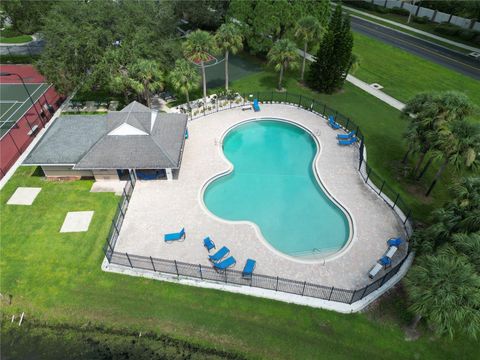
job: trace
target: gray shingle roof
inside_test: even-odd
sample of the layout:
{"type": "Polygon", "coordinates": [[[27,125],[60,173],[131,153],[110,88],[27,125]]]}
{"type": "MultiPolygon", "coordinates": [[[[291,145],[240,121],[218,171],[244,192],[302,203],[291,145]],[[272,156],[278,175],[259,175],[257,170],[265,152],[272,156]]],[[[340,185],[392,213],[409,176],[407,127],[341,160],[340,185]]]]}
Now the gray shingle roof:
{"type": "Polygon", "coordinates": [[[24,161],[23,164],[36,165],[46,165],[75,164],[84,156],[97,141],[105,135],[107,131],[106,115],[95,115],[87,116],[75,115],[73,116],[60,116],[51,126],[24,161]]]}
{"type": "MultiPolygon", "coordinates": [[[[182,114],[158,113],[152,131],[145,129],[149,136],[137,135],[106,135],[93,146],[90,150],[74,167],[74,169],[128,169],[132,168],[141,169],[151,169],[178,168],[180,165],[187,121],[186,115],[182,114]]],[[[133,126],[138,127],[128,121],[133,126]]]]}
{"type": "Polygon", "coordinates": [[[152,129],[152,111],[141,104],[133,102],[119,112],[111,112],[106,115],[78,116],[63,116],[57,119],[24,162],[24,164],[47,165],[74,164],[74,169],[151,169],[178,168],[180,165],[187,121],[187,116],[183,114],[161,113],[154,115],[155,121],[152,129]],[[109,135],[112,131],[126,123],[142,131],[148,135],[109,135]]]}

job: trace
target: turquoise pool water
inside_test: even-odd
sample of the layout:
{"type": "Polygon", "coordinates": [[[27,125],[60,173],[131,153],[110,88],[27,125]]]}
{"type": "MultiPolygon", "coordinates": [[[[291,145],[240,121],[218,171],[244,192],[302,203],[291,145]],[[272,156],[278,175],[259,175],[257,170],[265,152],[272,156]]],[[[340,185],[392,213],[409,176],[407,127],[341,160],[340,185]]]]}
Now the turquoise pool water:
{"type": "Polygon", "coordinates": [[[349,238],[349,223],[345,214],[324,192],[313,172],[312,163],[317,151],[316,141],[305,130],[292,124],[272,119],[247,122],[232,129],[225,137],[223,143],[224,154],[235,168],[230,174],[220,177],[209,184],[204,193],[205,204],[212,213],[221,218],[235,221],[246,220],[257,224],[266,240],[279,251],[291,256],[303,257],[334,252],[342,248],[349,238]]]}

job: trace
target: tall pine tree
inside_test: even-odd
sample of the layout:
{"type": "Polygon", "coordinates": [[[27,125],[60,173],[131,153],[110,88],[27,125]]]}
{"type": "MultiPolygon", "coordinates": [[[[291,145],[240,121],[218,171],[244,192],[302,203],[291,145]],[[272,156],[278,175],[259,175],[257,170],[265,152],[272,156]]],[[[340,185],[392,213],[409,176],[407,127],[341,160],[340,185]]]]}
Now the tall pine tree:
{"type": "Polygon", "coordinates": [[[337,5],[329,23],[328,30],[323,39],[316,56],[316,60],[311,66],[307,78],[308,84],[313,88],[322,92],[331,93],[341,88],[344,82],[352,61],[353,36],[350,29],[350,22],[347,16],[343,17],[341,5],[337,5]]]}

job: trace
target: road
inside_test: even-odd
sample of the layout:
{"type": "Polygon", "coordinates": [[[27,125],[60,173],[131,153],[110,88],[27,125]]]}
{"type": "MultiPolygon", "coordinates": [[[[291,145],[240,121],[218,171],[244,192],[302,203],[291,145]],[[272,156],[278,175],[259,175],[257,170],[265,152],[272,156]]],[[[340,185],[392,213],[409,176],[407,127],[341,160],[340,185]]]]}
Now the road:
{"type": "Polygon", "coordinates": [[[480,80],[480,61],[463,54],[428,41],[420,39],[398,31],[355,17],[350,16],[352,30],[375,39],[394,46],[433,62],[441,65],[475,79],[480,80]]]}

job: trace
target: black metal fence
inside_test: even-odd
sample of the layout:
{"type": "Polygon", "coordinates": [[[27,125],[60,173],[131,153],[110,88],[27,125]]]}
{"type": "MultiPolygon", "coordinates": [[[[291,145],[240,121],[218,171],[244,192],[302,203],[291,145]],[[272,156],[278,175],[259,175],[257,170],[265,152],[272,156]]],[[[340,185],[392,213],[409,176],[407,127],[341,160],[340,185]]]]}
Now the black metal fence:
{"type": "Polygon", "coordinates": [[[114,251],[115,247],[124,219],[131,198],[136,182],[136,178],[130,173],[130,178],[127,182],[123,190],[122,196],[118,204],[115,215],[113,219],[107,239],[103,249],[106,257],[110,262],[114,251]]]}
{"type": "MultiPolygon", "coordinates": [[[[226,283],[254,287],[350,304],[362,299],[378,289],[395,275],[396,275],[406,260],[406,255],[401,261],[372,283],[359,289],[352,290],[325,286],[312,283],[259,274],[254,274],[248,278],[243,277],[241,271],[228,269],[224,271],[216,271],[213,267],[170,260],[117,252],[114,250],[135,184],[135,178],[132,177],[125,187],[123,194],[118,206],[104,249],[105,254],[109,263],[126,267],[174,275],[226,283]]],[[[212,105],[197,113],[192,112],[188,115],[191,120],[220,111],[243,106],[248,103],[247,99],[257,98],[261,103],[282,103],[300,107],[323,116],[333,115],[336,121],[346,131],[355,131],[359,140],[357,144],[359,151],[359,170],[366,184],[372,188],[400,217],[409,236],[409,220],[411,220],[411,211],[398,193],[369,167],[364,157],[364,137],[359,126],[354,121],[324,104],[316,100],[300,95],[273,92],[269,93],[257,92],[230,100],[217,99],[212,105]]],[[[411,252],[408,247],[407,255],[411,252]]]]}
{"type": "Polygon", "coordinates": [[[241,271],[236,270],[216,271],[210,266],[205,266],[172,260],[161,259],[130,254],[126,253],[113,252],[106,256],[110,263],[131,268],[169,274],[179,277],[181,276],[231,284],[248,286],[305,296],[344,303],[351,304],[363,298],[378,289],[398,272],[406,259],[405,258],[388,272],[384,275],[372,283],[360,289],[352,290],[324,286],[304,281],[304,282],[277,277],[258,274],[254,274],[248,278],[243,277],[241,271]]]}

